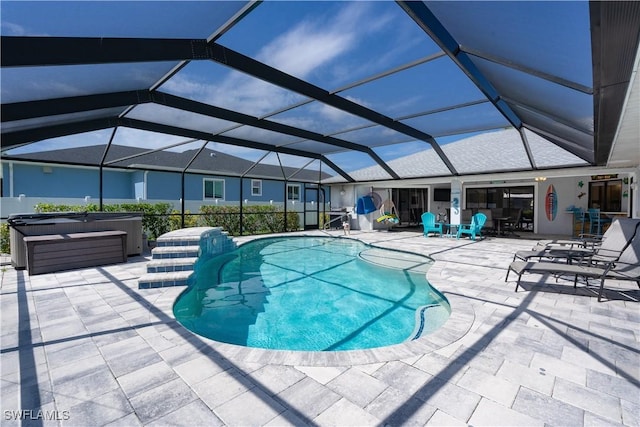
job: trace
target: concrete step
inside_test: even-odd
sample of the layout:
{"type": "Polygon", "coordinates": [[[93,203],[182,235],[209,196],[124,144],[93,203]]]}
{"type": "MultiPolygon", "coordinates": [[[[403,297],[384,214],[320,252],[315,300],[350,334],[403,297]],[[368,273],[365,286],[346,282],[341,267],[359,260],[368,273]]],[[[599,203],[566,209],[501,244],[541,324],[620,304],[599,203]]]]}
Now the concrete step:
{"type": "Polygon", "coordinates": [[[151,250],[152,258],[147,264],[147,273],[138,279],[138,288],[143,289],[176,286],[187,286],[189,278],[193,272],[194,266],[201,252],[200,242],[204,241],[202,251],[211,256],[227,252],[234,249],[236,245],[232,238],[219,227],[196,227],[172,231],[161,236],[156,240],[156,246],[151,250]]]}
{"type": "Polygon", "coordinates": [[[180,271],[193,271],[194,265],[198,258],[196,257],[183,257],[179,258],[175,258],[153,259],[147,263],[147,273],[153,273],[175,272],[180,271]]]}
{"type": "Polygon", "coordinates": [[[184,258],[191,258],[198,257],[200,248],[199,245],[194,245],[190,246],[158,246],[152,249],[152,259],[161,259],[184,258]]]}
{"type": "Polygon", "coordinates": [[[196,237],[191,238],[185,237],[184,238],[180,237],[173,238],[159,238],[156,242],[156,247],[164,247],[187,246],[199,246],[200,239],[196,237]]]}
{"type": "Polygon", "coordinates": [[[186,286],[189,278],[193,272],[191,271],[178,271],[176,272],[154,273],[148,273],[142,276],[138,280],[138,289],[144,289],[165,287],[186,286]]]}

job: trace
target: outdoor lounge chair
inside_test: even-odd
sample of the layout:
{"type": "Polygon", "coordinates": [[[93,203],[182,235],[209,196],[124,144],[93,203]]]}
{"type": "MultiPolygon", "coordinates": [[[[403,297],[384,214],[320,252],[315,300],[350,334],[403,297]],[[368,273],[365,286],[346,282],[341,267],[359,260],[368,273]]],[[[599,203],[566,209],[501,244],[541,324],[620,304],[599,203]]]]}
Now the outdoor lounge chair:
{"type": "Polygon", "coordinates": [[[485,223],[487,218],[485,214],[481,213],[477,213],[472,216],[470,224],[459,224],[457,232],[457,240],[464,234],[468,235],[472,240],[476,240],[476,235],[482,238],[481,230],[485,223]]]}
{"type": "Polygon", "coordinates": [[[441,237],[443,233],[443,224],[439,222],[436,222],[436,215],[430,212],[424,212],[421,217],[423,228],[423,233],[426,238],[429,233],[438,233],[441,237]]]}
{"type": "Polygon", "coordinates": [[[594,263],[605,263],[616,260],[619,258],[626,247],[640,232],[640,219],[622,218],[616,218],[611,224],[596,247],[595,253],[591,260],[594,263]]]}
{"type": "MultiPolygon", "coordinates": [[[[616,218],[599,241],[598,245],[594,247],[594,254],[590,257],[591,263],[604,263],[618,259],[622,252],[632,239],[640,230],[640,219],[622,218],[616,218]]],[[[517,259],[527,261],[533,258],[540,260],[543,258],[552,258],[550,252],[559,247],[566,248],[582,247],[586,248],[593,245],[593,240],[575,239],[577,240],[560,240],[542,241],[530,251],[517,251],[514,255],[513,262],[517,259]]]]}
{"type": "Polygon", "coordinates": [[[574,288],[577,288],[577,280],[578,276],[584,277],[585,279],[596,278],[600,280],[600,285],[598,293],[598,302],[601,301],[604,285],[606,279],[625,280],[635,281],[640,289],[640,235],[636,235],[626,247],[617,260],[608,262],[601,266],[570,264],[543,261],[539,262],[515,261],[510,264],[505,281],[508,279],[509,272],[514,271],[518,276],[515,289],[517,293],[522,274],[526,273],[564,275],[574,276],[574,288]]]}

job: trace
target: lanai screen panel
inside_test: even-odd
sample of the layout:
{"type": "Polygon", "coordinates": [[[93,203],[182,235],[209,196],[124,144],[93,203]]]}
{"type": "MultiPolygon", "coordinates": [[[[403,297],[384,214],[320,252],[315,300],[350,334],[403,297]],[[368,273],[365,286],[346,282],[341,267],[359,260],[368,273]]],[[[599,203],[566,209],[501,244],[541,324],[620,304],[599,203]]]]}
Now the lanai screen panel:
{"type": "Polygon", "coordinates": [[[212,29],[217,29],[245,7],[248,2],[237,1],[57,1],[25,2],[21,1],[1,2],[2,21],[12,25],[3,27],[2,35],[10,35],[7,31],[19,32],[19,35],[40,35],[70,37],[121,37],[134,38],[138,37],[157,38],[208,38],[212,33],[212,29]]]}
{"type": "Polygon", "coordinates": [[[238,126],[237,123],[187,111],[162,105],[151,103],[139,104],[126,114],[127,118],[150,122],[159,123],[163,125],[216,134],[238,126]]]}
{"type": "Polygon", "coordinates": [[[592,145],[593,141],[593,136],[570,126],[534,111],[517,106],[513,108],[522,118],[526,125],[533,126],[531,130],[536,130],[536,132],[541,133],[547,138],[565,149],[572,150],[577,154],[581,152],[586,160],[590,160],[591,155],[589,149],[592,145]]]}
{"type": "Polygon", "coordinates": [[[544,129],[547,135],[563,147],[576,147],[574,152],[590,156],[587,152],[593,149],[593,89],[591,35],[589,5],[588,1],[557,2],[446,2],[430,1],[425,3],[453,37],[477,68],[524,124],[536,129],[544,129]]]}
{"type": "Polygon", "coordinates": [[[448,57],[444,56],[394,73],[342,92],[341,95],[349,98],[360,104],[376,110],[394,119],[400,119],[405,117],[454,107],[471,102],[487,101],[481,92],[448,57]]]}
{"type": "Polygon", "coordinates": [[[589,164],[586,161],[554,144],[540,135],[525,129],[524,132],[528,142],[537,167],[543,168],[548,167],[585,166],[589,164]]]}
{"type": "Polygon", "coordinates": [[[56,138],[52,138],[39,141],[20,147],[10,149],[3,152],[3,156],[14,156],[18,157],[22,156],[26,159],[57,162],[62,160],[66,163],[72,164],[99,165],[104,152],[114,129],[104,129],[98,131],[88,132],[56,138]]]}
{"type": "Polygon", "coordinates": [[[321,179],[320,170],[312,170],[312,165],[319,167],[319,164],[308,158],[303,157],[271,152],[252,166],[250,170],[246,171],[244,175],[261,178],[277,178],[283,180],[288,180],[306,182],[317,182],[321,179]]]}
{"type": "Polygon", "coordinates": [[[527,169],[530,165],[519,132],[513,129],[496,130],[470,135],[458,141],[443,145],[443,150],[454,165],[456,169],[462,173],[478,173],[490,171],[506,171],[527,169]]]}
{"type": "Polygon", "coordinates": [[[99,109],[67,114],[61,114],[7,122],[2,124],[2,131],[6,132],[31,129],[36,129],[44,125],[48,126],[53,125],[70,124],[95,119],[115,117],[124,111],[124,107],[112,107],[114,108],[99,109]]]}
{"type": "Polygon", "coordinates": [[[510,124],[489,102],[483,103],[419,116],[404,120],[402,122],[435,136],[459,134],[507,126],[510,124]]]}
{"type": "Polygon", "coordinates": [[[114,166],[138,169],[155,169],[179,172],[183,170],[191,159],[195,156],[199,149],[204,145],[204,141],[183,141],[184,143],[176,146],[155,150],[141,150],[138,146],[113,145],[109,148],[109,157],[112,159],[105,163],[109,166],[114,166]]]}
{"type": "Polygon", "coordinates": [[[267,116],[281,109],[298,103],[306,98],[300,95],[217,63],[210,61],[192,61],[178,72],[168,81],[160,87],[161,91],[203,103],[236,111],[255,117],[262,117],[267,116]]]}
{"type": "Polygon", "coordinates": [[[391,177],[383,168],[374,161],[372,157],[365,153],[361,152],[346,152],[331,154],[325,156],[331,161],[347,173],[356,180],[360,181],[377,180],[390,179],[391,177]]]}
{"type": "Polygon", "coordinates": [[[334,135],[335,137],[369,147],[385,146],[391,144],[397,144],[407,142],[413,140],[411,137],[383,126],[376,125],[374,126],[369,126],[334,135]]]}
{"type": "Polygon", "coordinates": [[[152,63],[138,63],[83,65],[2,68],[2,103],[8,103],[78,96],[131,90],[146,89],[153,85],[176,65],[172,62],[156,62],[152,63]]]}
{"type": "MultiPolygon", "coordinates": [[[[155,132],[125,127],[118,127],[114,135],[112,141],[113,145],[125,147],[131,147],[135,150],[128,150],[127,153],[134,154],[138,154],[149,151],[158,152],[171,149],[179,152],[181,145],[188,144],[194,141],[182,136],[171,135],[159,132],[155,132]]],[[[177,169],[180,167],[175,161],[167,162],[166,157],[157,157],[158,164],[153,164],[153,158],[148,155],[144,158],[140,158],[122,159],[122,151],[109,150],[105,159],[105,163],[114,166],[141,168],[143,164],[151,167],[177,169]]],[[[186,161],[182,166],[186,166],[186,161]]]]}
{"type": "Polygon", "coordinates": [[[592,86],[592,62],[591,57],[589,1],[427,1],[424,2],[463,48],[502,59],[587,86],[592,86]]]}
{"type": "Polygon", "coordinates": [[[346,130],[363,126],[373,125],[373,123],[367,120],[326,104],[315,101],[270,117],[270,120],[288,125],[297,127],[324,135],[335,135],[346,130]]]}
{"type": "Polygon", "coordinates": [[[311,83],[331,92],[354,83],[437,52],[439,48],[421,31],[395,3],[384,1],[349,1],[285,2],[261,2],[253,11],[219,39],[221,44],[311,83]],[[248,32],[254,36],[247,37],[248,32]]]}
{"type": "Polygon", "coordinates": [[[256,163],[271,153],[269,151],[261,150],[240,146],[226,144],[213,141],[209,141],[202,152],[190,166],[190,169],[197,169],[204,170],[208,167],[209,163],[208,157],[214,156],[223,158],[220,153],[227,156],[231,156],[236,159],[239,159],[239,167],[226,166],[225,170],[230,169],[235,170],[235,174],[240,175],[256,163]]]}
{"type": "Polygon", "coordinates": [[[450,172],[440,157],[428,143],[421,141],[412,141],[406,143],[377,147],[373,150],[402,178],[409,178],[448,175],[450,172]]]}
{"type": "Polygon", "coordinates": [[[220,135],[227,136],[244,140],[260,142],[276,146],[292,144],[301,140],[301,138],[296,136],[290,135],[255,127],[244,125],[225,132],[220,135]]]}
{"type": "Polygon", "coordinates": [[[314,140],[303,140],[296,142],[292,143],[285,146],[287,148],[304,151],[317,154],[325,155],[330,153],[343,152],[349,149],[338,146],[326,143],[319,142],[314,140]]]}
{"type": "Polygon", "coordinates": [[[493,82],[495,87],[505,98],[510,105],[523,105],[549,117],[564,122],[586,133],[593,133],[593,95],[517,70],[480,59],[473,60],[485,75],[493,82]]]}

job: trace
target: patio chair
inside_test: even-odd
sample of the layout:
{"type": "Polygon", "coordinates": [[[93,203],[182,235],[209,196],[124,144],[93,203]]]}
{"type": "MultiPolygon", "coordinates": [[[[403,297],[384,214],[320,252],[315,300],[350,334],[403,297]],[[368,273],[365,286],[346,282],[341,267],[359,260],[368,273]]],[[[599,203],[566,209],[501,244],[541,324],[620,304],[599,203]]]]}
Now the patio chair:
{"type": "Polygon", "coordinates": [[[602,235],[602,230],[604,225],[611,222],[611,218],[602,217],[600,209],[594,208],[589,208],[588,212],[590,224],[590,234],[598,236],[602,235]]]}
{"type": "Polygon", "coordinates": [[[442,237],[443,231],[443,224],[439,222],[436,222],[436,215],[430,212],[426,212],[421,215],[421,217],[423,228],[423,233],[425,237],[428,237],[429,233],[437,233],[442,237]]]}
{"type": "Polygon", "coordinates": [[[572,210],[573,214],[573,225],[574,223],[573,234],[575,236],[580,237],[584,236],[585,232],[586,212],[581,208],[575,208],[572,210]],[[579,225],[579,234],[576,230],[579,225]]]}
{"type": "Polygon", "coordinates": [[[457,240],[464,234],[469,235],[472,241],[476,239],[476,235],[482,238],[481,230],[485,223],[487,218],[485,214],[481,213],[477,213],[472,216],[470,224],[459,224],[457,234],[457,240]]]}
{"type": "Polygon", "coordinates": [[[600,284],[598,294],[598,302],[601,301],[604,286],[606,279],[611,279],[623,281],[635,281],[640,289],[640,235],[636,234],[622,252],[617,260],[607,262],[601,266],[557,263],[553,262],[539,262],[515,261],[510,264],[507,275],[507,279],[510,271],[514,271],[518,276],[515,289],[516,293],[520,284],[521,277],[524,273],[564,275],[574,276],[574,288],[577,288],[577,280],[578,276],[584,277],[585,279],[596,278],[600,280],[600,284]]]}
{"type": "Polygon", "coordinates": [[[504,223],[505,229],[504,231],[508,234],[513,235],[515,234],[515,230],[519,228],[522,213],[522,209],[510,209],[509,218],[511,218],[504,223]]]}
{"type": "Polygon", "coordinates": [[[493,214],[491,209],[478,209],[478,213],[483,213],[486,217],[486,221],[484,226],[483,227],[483,232],[486,234],[496,234],[496,229],[495,224],[493,218],[493,214]]]}

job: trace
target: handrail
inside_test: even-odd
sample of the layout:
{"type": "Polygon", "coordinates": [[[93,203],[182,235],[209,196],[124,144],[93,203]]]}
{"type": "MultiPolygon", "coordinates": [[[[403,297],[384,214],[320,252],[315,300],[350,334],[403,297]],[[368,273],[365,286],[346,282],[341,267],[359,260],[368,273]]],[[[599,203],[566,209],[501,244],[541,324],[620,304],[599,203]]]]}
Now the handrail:
{"type": "Polygon", "coordinates": [[[342,217],[347,216],[349,215],[345,214],[324,223],[323,228],[324,230],[328,229],[330,224],[336,221],[343,221],[344,218],[342,217]]]}

